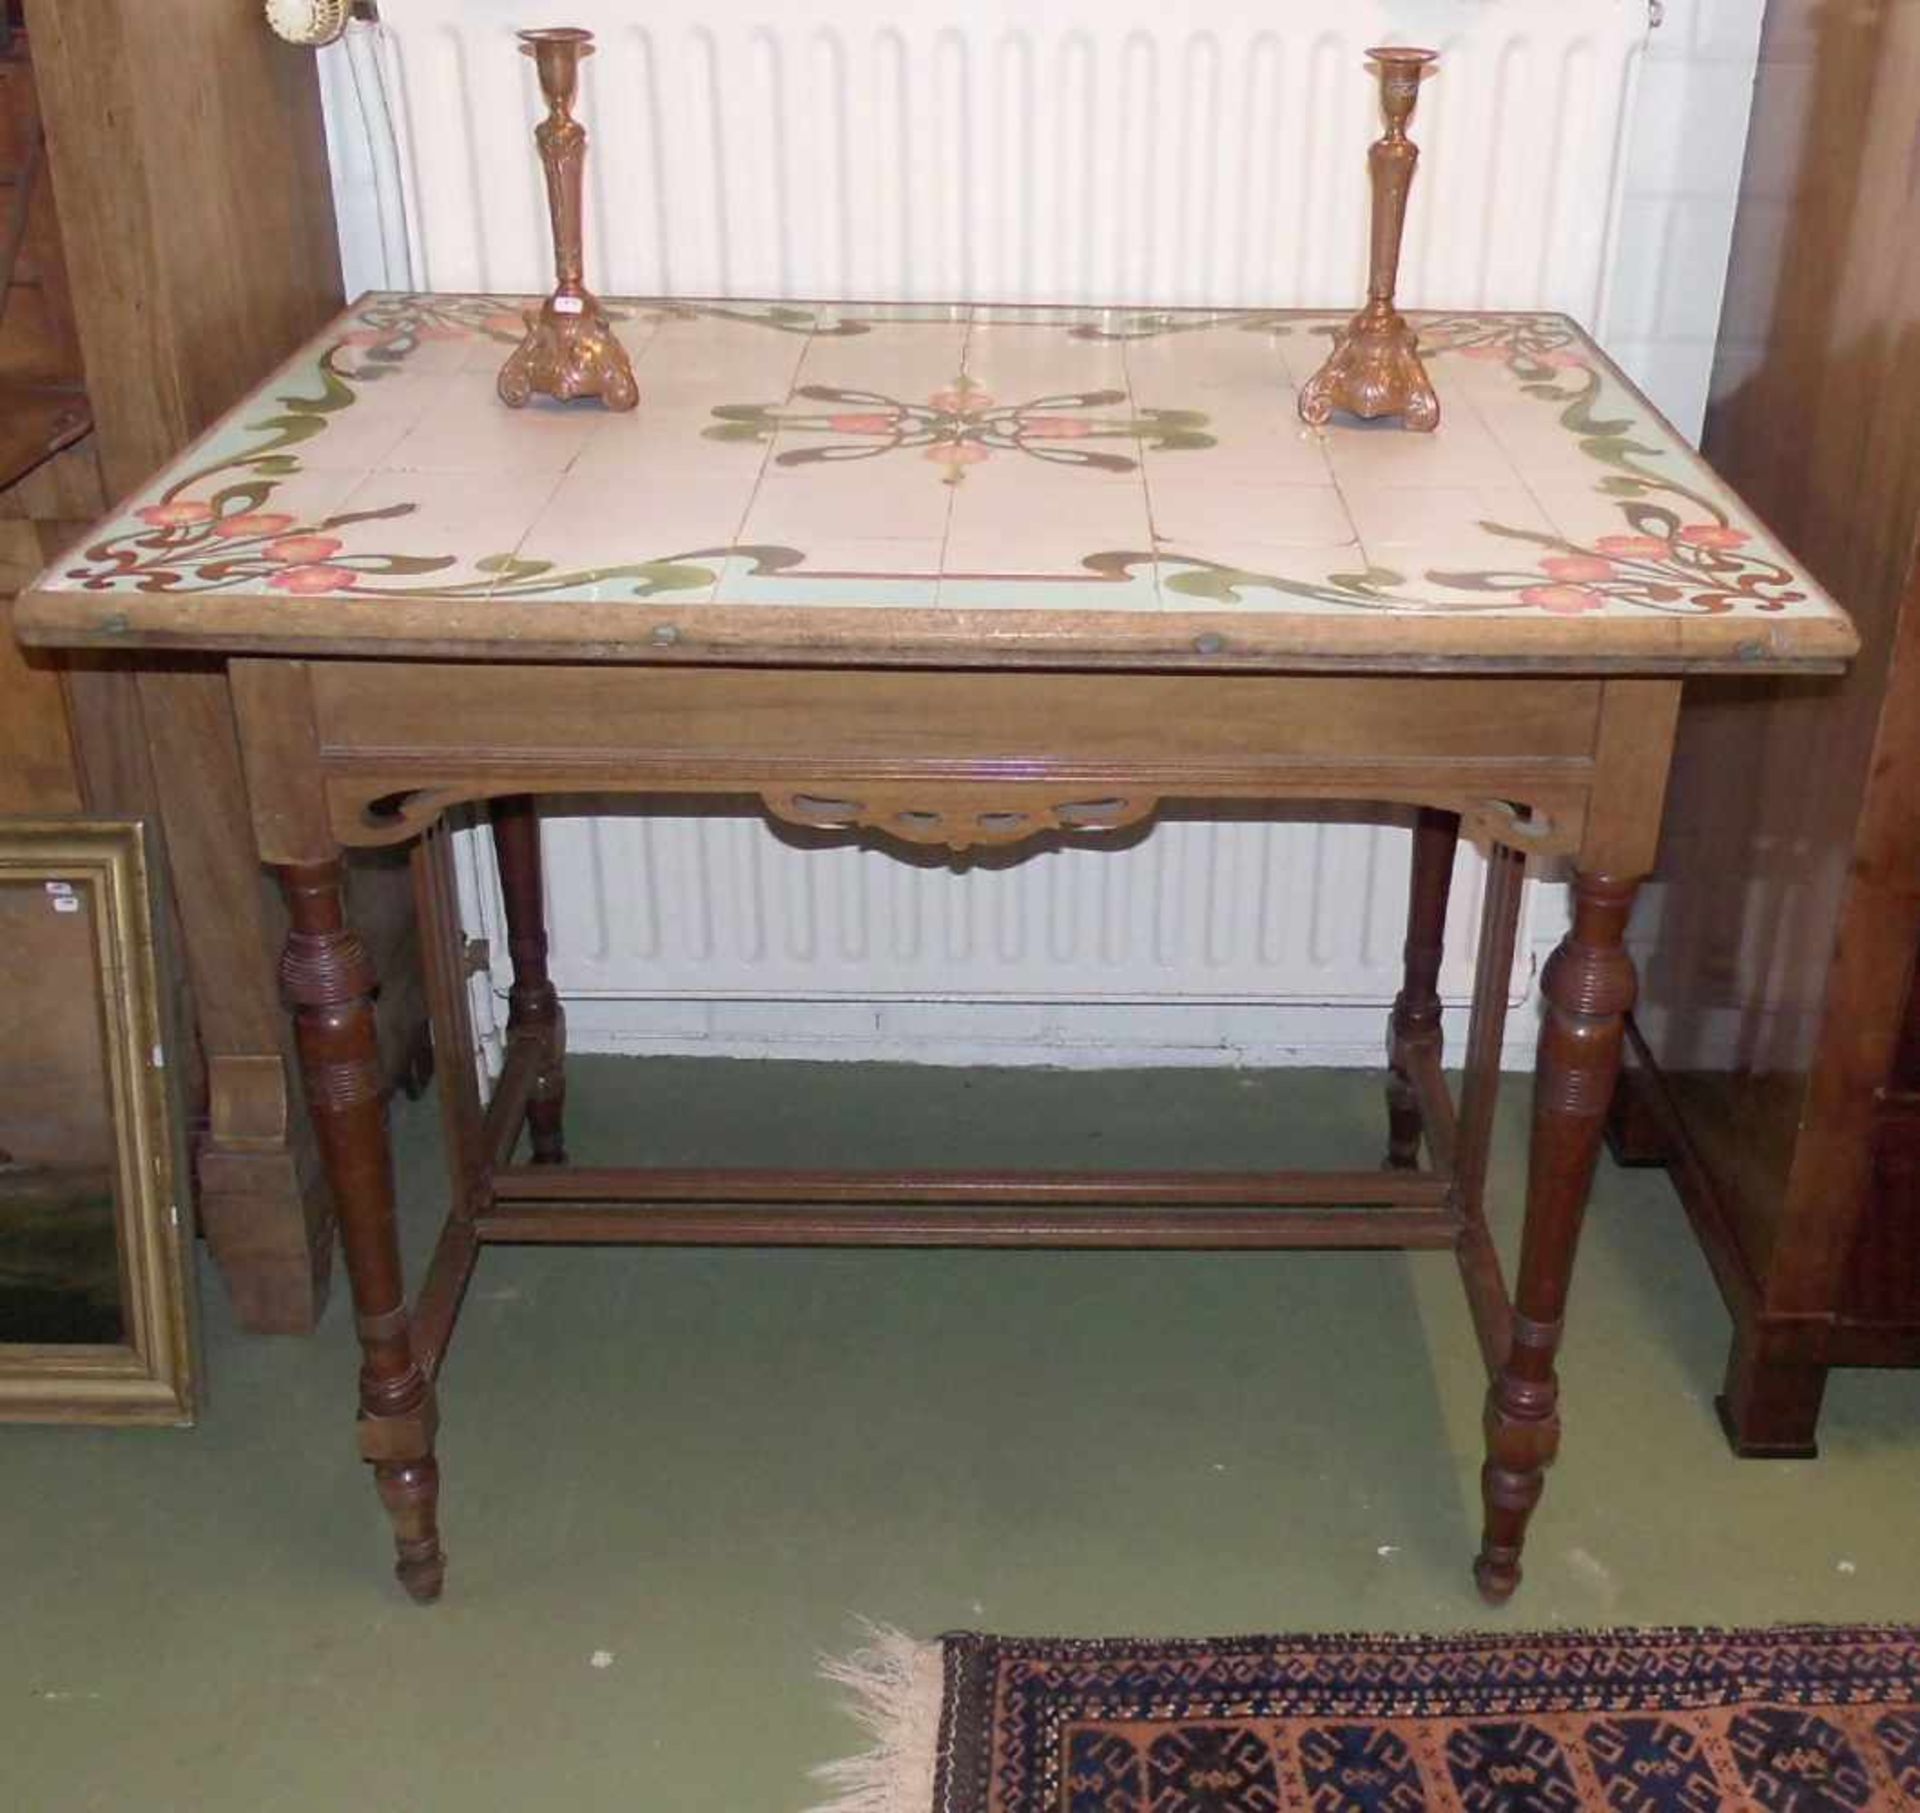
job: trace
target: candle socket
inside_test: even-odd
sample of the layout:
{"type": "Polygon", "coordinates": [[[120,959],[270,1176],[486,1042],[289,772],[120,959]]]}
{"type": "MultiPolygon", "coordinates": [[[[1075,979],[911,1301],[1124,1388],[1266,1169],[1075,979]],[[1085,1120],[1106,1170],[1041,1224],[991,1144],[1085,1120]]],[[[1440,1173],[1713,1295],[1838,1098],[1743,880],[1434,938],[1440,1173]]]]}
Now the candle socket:
{"type": "Polygon", "coordinates": [[[1439,402],[1417,352],[1417,335],[1395,307],[1395,288],[1409,192],[1419,152],[1406,135],[1424,70],[1436,60],[1436,53],[1424,49],[1376,48],[1368,53],[1377,70],[1386,132],[1368,151],[1372,214],[1367,305],[1336,334],[1331,354],[1299,394],[1299,416],[1310,425],[1323,426],[1337,408],[1364,419],[1399,417],[1406,428],[1431,432],[1440,422],[1439,402]]]}
{"type": "Polygon", "coordinates": [[[536,392],[563,400],[593,396],[614,412],[634,409],[639,393],[629,359],[600,303],[584,286],[582,189],[587,133],[572,115],[581,60],[594,52],[591,32],[566,27],[519,32],[522,53],[534,59],[548,112],[534,133],[545,176],[555,251],[556,288],[539,310],[526,314],[527,334],[500,371],[497,389],[503,402],[518,409],[536,392]]]}

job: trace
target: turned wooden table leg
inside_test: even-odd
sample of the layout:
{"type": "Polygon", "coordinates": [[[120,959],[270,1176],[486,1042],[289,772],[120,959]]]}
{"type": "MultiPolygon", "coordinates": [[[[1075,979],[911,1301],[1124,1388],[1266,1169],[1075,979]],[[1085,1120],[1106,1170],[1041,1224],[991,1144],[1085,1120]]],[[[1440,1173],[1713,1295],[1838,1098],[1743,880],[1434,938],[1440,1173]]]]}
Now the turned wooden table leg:
{"type": "Polygon", "coordinates": [[[1457,813],[1422,807],[1415,824],[1403,981],[1390,1016],[1388,1044],[1389,1075],[1387,1087],[1389,1130],[1387,1166],[1409,1170],[1418,1164],[1422,1127],[1417,1095],[1408,1070],[1409,1055],[1423,1049],[1437,1057],[1442,1043],[1442,1006],[1438,991],[1438,977],[1443,956],[1446,917],[1460,824],[1457,813]]]}
{"type": "Polygon", "coordinates": [[[281,965],[282,988],[294,1011],[296,1042],[313,1122],[334,1199],[361,1347],[359,1444],[395,1530],[398,1579],[415,1600],[430,1601],[441,1592],[445,1566],[437,1529],[438,1470],[433,1450],[437,1416],[433,1387],[417,1361],[411,1338],[395,1219],[395,1193],[373,1003],[376,980],[366,949],[346,924],[339,861],[279,869],[291,924],[281,965]]]}
{"type": "Polygon", "coordinates": [[[548,972],[548,944],[544,913],[540,828],[534,801],[528,796],[509,796],[492,801],[490,817],[506,915],[513,980],[509,993],[508,1039],[536,1042],[542,1053],[528,1108],[528,1125],[534,1164],[564,1164],[565,1039],[563,1011],[548,972]]]}
{"type": "Polygon", "coordinates": [[[1575,1251],[1621,1058],[1625,1014],[1633,1002],[1636,976],[1622,939],[1639,880],[1584,874],[1575,875],[1573,926],[1548,961],[1542,978],[1546,1007],[1536,1066],[1527,1204],[1508,1355],[1490,1385],[1485,1420],[1487,1455],[1482,1475],[1485,1522],[1474,1575],[1484,1598],[1504,1602],[1518,1585],[1525,1531],[1559,1441],[1558,1384],[1554,1367],[1575,1251]]]}

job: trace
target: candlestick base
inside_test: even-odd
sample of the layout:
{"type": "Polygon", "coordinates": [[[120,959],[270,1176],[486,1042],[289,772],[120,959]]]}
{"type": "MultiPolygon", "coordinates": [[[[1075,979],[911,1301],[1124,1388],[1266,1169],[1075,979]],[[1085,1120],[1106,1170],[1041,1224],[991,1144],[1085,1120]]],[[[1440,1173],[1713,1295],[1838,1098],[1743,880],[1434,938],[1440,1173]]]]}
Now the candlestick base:
{"type": "Polygon", "coordinates": [[[635,408],[640,396],[629,358],[598,302],[592,296],[560,294],[549,298],[539,311],[527,313],[527,336],[501,369],[497,386],[500,399],[511,407],[523,407],[535,392],[562,400],[597,398],[609,411],[624,412],[635,408]]]}
{"type": "Polygon", "coordinates": [[[1299,414],[1310,426],[1324,426],[1337,408],[1365,420],[1399,416],[1407,429],[1430,433],[1441,419],[1438,399],[1417,352],[1417,334],[1389,303],[1371,302],[1337,334],[1329,356],[1299,394],[1299,414]]]}

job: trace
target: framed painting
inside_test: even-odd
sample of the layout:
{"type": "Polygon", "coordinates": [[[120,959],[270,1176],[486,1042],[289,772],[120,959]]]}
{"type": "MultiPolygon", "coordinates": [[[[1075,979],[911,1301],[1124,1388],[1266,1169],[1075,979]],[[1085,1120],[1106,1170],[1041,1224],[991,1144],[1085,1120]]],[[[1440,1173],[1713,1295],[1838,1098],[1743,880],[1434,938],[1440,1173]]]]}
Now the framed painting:
{"type": "Polygon", "coordinates": [[[192,1275],[186,1178],[160,983],[150,860],[142,825],[132,821],[0,819],[0,1044],[8,1085],[0,1094],[0,1420],[184,1425],[195,1410],[192,1275]]]}

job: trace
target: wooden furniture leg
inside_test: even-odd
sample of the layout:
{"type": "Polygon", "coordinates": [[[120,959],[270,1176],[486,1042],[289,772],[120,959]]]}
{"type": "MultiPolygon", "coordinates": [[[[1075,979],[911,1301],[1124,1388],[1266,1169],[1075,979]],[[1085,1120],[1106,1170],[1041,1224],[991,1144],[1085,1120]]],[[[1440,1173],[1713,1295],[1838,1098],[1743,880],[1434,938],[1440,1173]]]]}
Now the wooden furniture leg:
{"type": "Polygon", "coordinates": [[[506,917],[513,980],[509,992],[508,1043],[524,1040],[537,1044],[541,1051],[528,1102],[527,1121],[534,1164],[564,1164],[564,1015],[548,972],[539,821],[532,797],[511,795],[491,802],[490,815],[506,917]]]}
{"type": "Polygon", "coordinates": [[[1721,1424],[1735,1453],[1744,1459],[1814,1458],[1818,1453],[1816,1431],[1828,1373],[1827,1365],[1774,1351],[1766,1322],[1756,1311],[1737,1321],[1721,1394],[1715,1400],[1721,1424]]]}
{"type": "Polygon", "coordinates": [[[395,1216],[395,1193],[373,1001],[377,978],[364,946],[346,924],[341,863],[337,860],[279,869],[291,925],[281,966],[282,987],[294,1012],[295,1038],[317,1140],[334,1197],[361,1348],[359,1442],[395,1531],[398,1579],[412,1598],[424,1602],[439,1597],[446,1567],[437,1531],[438,1468],[434,1453],[437,1413],[433,1387],[416,1357],[405,1300],[395,1216]]]}
{"type": "Polygon", "coordinates": [[[1437,981],[1443,956],[1446,917],[1460,824],[1458,813],[1421,807],[1415,825],[1403,981],[1391,1012],[1388,1041],[1389,1074],[1387,1088],[1389,1139],[1386,1163],[1389,1168],[1412,1169],[1418,1165],[1423,1118],[1411,1067],[1419,1054],[1430,1055],[1437,1069],[1442,1042],[1442,1008],[1437,981]]]}
{"type": "Polygon", "coordinates": [[[1574,877],[1574,923],[1545,966],[1543,988],[1546,1004],[1536,1066],[1527,1204],[1508,1353],[1490,1385],[1485,1418],[1487,1457],[1481,1474],[1485,1520],[1474,1576],[1484,1598],[1504,1602],[1518,1586],[1525,1530],[1559,1443],[1558,1386],[1553,1362],[1560,1342],[1570,1273],[1622,1051],[1625,1017],[1635,993],[1635,970],[1622,940],[1639,879],[1580,873],[1574,877]]]}

